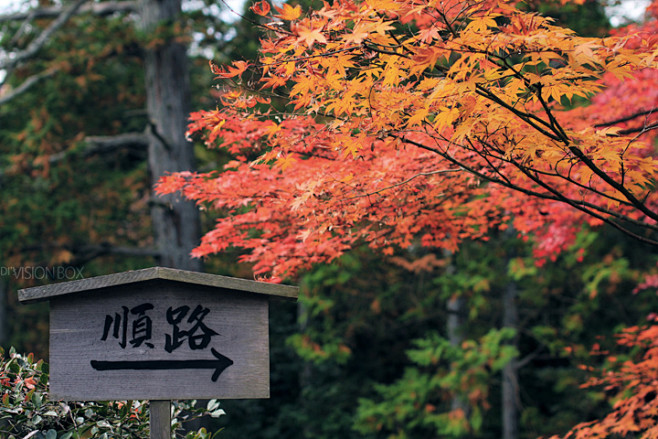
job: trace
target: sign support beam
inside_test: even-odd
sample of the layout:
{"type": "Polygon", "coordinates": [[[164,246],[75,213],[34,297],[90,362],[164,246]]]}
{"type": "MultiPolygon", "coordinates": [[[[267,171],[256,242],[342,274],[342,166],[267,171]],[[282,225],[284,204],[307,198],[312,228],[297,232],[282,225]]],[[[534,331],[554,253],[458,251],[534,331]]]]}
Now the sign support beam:
{"type": "Polygon", "coordinates": [[[171,401],[167,400],[150,400],[150,439],[171,439],[171,401]]]}

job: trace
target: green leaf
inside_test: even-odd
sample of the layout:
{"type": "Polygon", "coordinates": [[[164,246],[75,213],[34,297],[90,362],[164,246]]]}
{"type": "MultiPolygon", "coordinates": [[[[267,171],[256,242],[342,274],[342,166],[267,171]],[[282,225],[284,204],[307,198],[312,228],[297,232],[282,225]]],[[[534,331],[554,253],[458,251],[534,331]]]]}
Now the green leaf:
{"type": "Polygon", "coordinates": [[[36,408],[40,408],[42,406],[43,398],[41,394],[37,392],[34,392],[31,397],[32,402],[35,404],[36,408]]]}

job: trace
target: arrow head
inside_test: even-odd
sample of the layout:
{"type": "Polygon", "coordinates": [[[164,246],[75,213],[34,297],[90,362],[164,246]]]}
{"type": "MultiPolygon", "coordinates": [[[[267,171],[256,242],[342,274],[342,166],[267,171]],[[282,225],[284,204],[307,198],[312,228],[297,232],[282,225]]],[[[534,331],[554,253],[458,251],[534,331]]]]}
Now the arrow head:
{"type": "Polygon", "coordinates": [[[219,377],[224,370],[235,363],[232,360],[216,351],[213,347],[211,350],[212,354],[216,357],[216,361],[212,362],[215,366],[215,370],[212,376],[212,382],[216,382],[219,377]]]}

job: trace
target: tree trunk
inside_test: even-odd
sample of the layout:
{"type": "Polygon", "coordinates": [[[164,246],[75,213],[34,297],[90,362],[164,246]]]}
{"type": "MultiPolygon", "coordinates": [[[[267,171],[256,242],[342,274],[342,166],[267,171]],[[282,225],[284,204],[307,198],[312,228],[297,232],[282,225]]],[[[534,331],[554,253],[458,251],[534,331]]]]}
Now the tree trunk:
{"type": "MultiPolygon", "coordinates": [[[[149,131],[148,164],[153,185],[162,176],[168,173],[178,171],[192,171],[194,167],[193,147],[185,138],[186,124],[189,114],[190,91],[186,47],[172,38],[146,50],[145,71],[149,131]]],[[[199,210],[194,203],[182,200],[177,195],[159,196],[152,194],[151,216],[154,233],[155,246],[161,252],[160,265],[170,267],[198,271],[202,269],[201,260],[190,258],[190,252],[198,243],[200,232],[199,210]]],[[[149,33],[155,32],[159,26],[171,26],[179,17],[181,10],[181,0],[140,0],[141,25],[144,32],[149,33]]]]}
{"type": "MultiPolygon", "coordinates": [[[[463,330],[462,326],[463,324],[462,318],[464,314],[464,298],[460,296],[453,296],[448,301],[446,306],[448,317],[447,316],[446,328],[448,339],[452,346],[460,346],[464,340],[463,330]]],[[[455,395],[451,402],[451,411],[462,410],[465,416],[469,417],[469,407],[465,400],[459,395],[455,395]]],[[[450,262],[446,268],[447,275],[453,275],[455,271],[455,267],[452,261],[452,253],[444,250],[443,257],[450,258],[450,262]]]]}
{"type": "MultiPolygon", "coordinates": [[[[462,319],[464,308],[464,297],[456,296],[450,299],[447,304],[448,317],[447,320],[447,333],[450,344],[454,346],[460,346],[464,340],[462,328],[462,319]]],[[[451,411],[462,410],[467,418],[469,414],[469,407],[465,400],[459,395],[455,395],[451,402],[451,411]]]]}
{"type": "MultiPolygon", "coordinates": [[[[304,407],[311,403],[304,389],[310,388],[312,384],[313,371],[311,361],[305,360],[299,370],[298,381],[299,379],[299,389],[298,404],[300,407],[304,407]]],[[[305,334],[308,329],[308,319],[306,315],[306,307],[300,300],[297,304],[297,314],[298,330],[300,334],[305,334]]],[[[316,436],[310,426],[310,423],[302,423],[301,432],[301,438],[312,438],[316,436]]]]}
{"type": "MultiPolygon", "coordinates": [[[[502,409],[503,439],[518,439],[518,434],[519,385],[518,380],[518,369],[516,360],[512,360],[503,368],[502,375],[502,409]]],[[[514,281],[510,280],[507,285],[503,293],[503,326],[512,328],[518,331],[518,312],[516,303],[517,291],[517,287],[514,281]]],[[[516,336],[513,343],[517,343],[516,336]]]]}
{"type": "Polygon", "coordinates": [[[7,309],[8,305],[7,298],[7,283],[4,278],[0,277],[0,346],[7,346],[9,335],[8,336],[7,313],[7,309]]]}
{"type": "MultiPolygon", "coordinates": [[[[186,124],[189,114],[190,91],[186,47],[173,39],[167,39],[153,47],[146,47],[145,74],[149,129],[148,164],[152,186],[164,175],[173,172],[194,170],[193,146],[185,138],[186,124]]],[[[197,271],[202,271],[201,259],[191,259],[190,252],[198,243],[200,235],[200,212],[193,202],[186,201],[175,195],[159,196],[152,192],[151,201],[151,217],[154,236],[154,245],[160,253],[159,265],[169,267],[197,271]]],[[[171,27],[180,18],[181,0],[139,0],[139,9],[141,17],[141,30],[147,34],[157,32],[158,28],[165,26],[171,27]]],[[[204,420],[200,419],[186,424],[185,431],[193,431],[203,426],[204,420]]],[[[199,406],[203,405],[206,401],[199,401],[199,406]]]]}

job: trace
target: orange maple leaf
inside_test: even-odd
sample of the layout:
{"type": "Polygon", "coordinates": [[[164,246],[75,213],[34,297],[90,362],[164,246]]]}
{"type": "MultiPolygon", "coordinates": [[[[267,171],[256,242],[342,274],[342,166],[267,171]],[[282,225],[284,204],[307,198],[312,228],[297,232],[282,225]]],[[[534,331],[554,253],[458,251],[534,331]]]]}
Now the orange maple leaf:
{"type": "Polygon", "coordinates": [[[304,26],[300,26],[295,30],[299,36],[298,42],[305,42],[310,49],[316,41],[322,43],[327,43],[326,37],[322,34],[321,29],[310,29],[304,26]]]}
{"type": "Polygon", "coordinates": [[[270,4],[265,0],[263,0],[257,3],[256,3],[250,7],[251,10],[258,15],[262,16],[266,16],[270,13],[271,8],[270,4]]]}
{"type": "Polygon", "coordinates": [[[217,78],[229,78],[233,77],[240,76],[246,71],[249,66],[249,63],[245,61],[233,61],[233,67],[229,66],[228,68],[223,69],[215,65],[210,61],[211,65],[211,69],[213,73],[217,74],[217,78]]]}
{"type": "Polygon", "coordinates": [[[419,30],[418,35],[420,41],[427,44],[432,42],[433,40],[437,40],[441,39],[438,28],[434,26],[427,28],[419,30]]]}
{"type": "Polygon", "coordinates": [[[275,5],[275,9],[280,13],[275,17],[285,20],[292,21],[298,19],[301,15],[301,6],[299,5],[293,7],[288,4],[284,4],[282,9],[276,6],[275,5]]]}

